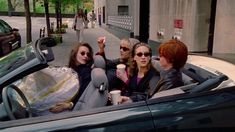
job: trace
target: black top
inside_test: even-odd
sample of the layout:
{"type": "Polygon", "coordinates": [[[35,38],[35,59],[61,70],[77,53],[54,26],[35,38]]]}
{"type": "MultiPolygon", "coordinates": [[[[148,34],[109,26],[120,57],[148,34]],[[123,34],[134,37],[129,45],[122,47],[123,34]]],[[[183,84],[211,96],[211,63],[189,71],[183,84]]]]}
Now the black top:
{"type": "Polygon", "coordinates": [[[84,64],[80,65],[75,69],[74,69],[77,73],[78,74],[80,87],[78,92],[74,99],[71,101],[75,104],[76,104],[82,94],[90,82],[91,80],[91,69],[92,71],[91,65],[93,64],[89,64],[83,65],[84,64]]]}
{"type": "Polygon", "coordinates": [[[139,82],[137,85],[137,73],[132,76],[129,81],[128,89],[128,93],[127,96],[131,96],[130,97],[134,102],[144,100],[146,99],[150,91],[153,87],[155,87],[158,82],[160,78],[160,74],[155,68],[151,67],[150,69],[145,75],[139,82]]]}
{"type": "Polygon", "coordinates": [[[173,69],[166,70],[162,70],[160,73],[161,78],[153,91],[151,91],[150,96],[152,96],[157,92],[158,92],[170,89],[181,86],[185,85],[184,84],[182,78],[182,74],[181,70],[177,70],[172,68],[173,69]]]}
{"type": "Polygon", "coordinates": [[[126,63],[124,62],[119,61],[121,60],[120,58],[114,59],[110,60],[112,59],[107,59],[105,55],[105,53],[101,53],[97,52],[96,55],[100,55],[105,59],[106,65],[106,74],[108,79],[109,85],[109,91],[116,89],[118,89],[122,90],[122,89],[125,85],[125,83],[116,76],[116,67],[118,64],[122,64],[126,65],[126,69],[129,66],[128,61],[126,63]]]}

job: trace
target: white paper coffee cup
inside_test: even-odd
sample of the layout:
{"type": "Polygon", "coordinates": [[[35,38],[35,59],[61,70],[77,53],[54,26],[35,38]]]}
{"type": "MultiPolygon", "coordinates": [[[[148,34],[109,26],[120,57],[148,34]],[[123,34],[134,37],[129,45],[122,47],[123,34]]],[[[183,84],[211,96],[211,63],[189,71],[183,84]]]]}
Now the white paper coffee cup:
{"type": "Polygon", "coordinates": [[[123,73],[125,73],[125,71],[126,65],[122,64],[119,64],[115,67],[118,69],[123,73]]]}
{"type": "Polygon", "coordinates": [[[117,105],[120,103],[118,102],[121,96],[121,91],[119,90],[114,90],[110,92],[113,105],[117,105]]]}

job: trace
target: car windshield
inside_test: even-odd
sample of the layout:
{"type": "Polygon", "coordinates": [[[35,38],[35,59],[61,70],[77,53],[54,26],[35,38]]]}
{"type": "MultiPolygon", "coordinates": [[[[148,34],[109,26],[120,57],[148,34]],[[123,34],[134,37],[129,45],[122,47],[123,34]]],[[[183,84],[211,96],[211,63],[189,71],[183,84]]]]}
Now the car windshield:
{"type": "Polygon", "coordinates": [[[12,28],[5,22],[1,20],[0,21],[0,33],[7,33],[11,32],[12,28]]]}
{"type": "Polygon", "coordinates": [[[26,63],[35,58],[36,58],[35,51],[32,46],[33,45],[28,45],[15,51],[9,54],[8,55],[1,58],[0,59],[0,78],[7,74],[11,72],[15,69],[26,63]]]}

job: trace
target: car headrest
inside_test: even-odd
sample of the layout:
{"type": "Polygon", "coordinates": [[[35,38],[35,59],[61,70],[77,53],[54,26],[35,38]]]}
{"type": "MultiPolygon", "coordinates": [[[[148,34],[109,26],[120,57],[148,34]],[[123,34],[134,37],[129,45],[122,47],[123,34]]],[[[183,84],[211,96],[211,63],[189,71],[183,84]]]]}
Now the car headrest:
{"type": "Polygon", "coordinates": [[[100,68],[94,68],[91,73],[91,78],[92,84],[93,84],[95,88],[100,88],[101,85],[104,85],[105,88],[108,88],[108,80],[106,74],[104,70],[100,68]]]}
{"type": "Polygon", "coordinates": [[[130,43],[133,45],[136,45],[134,44],[141,42],[137,39],[133,38],[129,38],[130,43]]]}
{"type": "Polygon", "coordinates": [[[100,68],[105,69],[106,68],[106,64],[104,58],[103,57],[99,55],[95,55],[94,58],[94,67],[96,68],[100,68]]]}

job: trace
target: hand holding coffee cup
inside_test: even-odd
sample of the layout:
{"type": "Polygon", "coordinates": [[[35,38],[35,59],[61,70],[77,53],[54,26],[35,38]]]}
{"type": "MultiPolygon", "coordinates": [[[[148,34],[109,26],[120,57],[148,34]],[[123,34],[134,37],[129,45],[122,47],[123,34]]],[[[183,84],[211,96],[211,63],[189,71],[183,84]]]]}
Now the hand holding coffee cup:
{"type": "Polygon", "coordinates": [[[128,79],[126,72],[126,66],[123,64],[119,64],[117,65],[116,76],[124,82],[126,82],[128,79]]]}
{"type": "Polygon", "coordinates": [[[116,66],[117,70],[118,70],[123,73],[125,73],[126,66],[123,64],[119,64],[116,66]]]}
{"type": "Polygon", "coordinates": [[[112,104],[114,105],[118,105],[121,97],[121,91],[119,90],[114,90],[110,92],[111,96],[112,104]]]}

